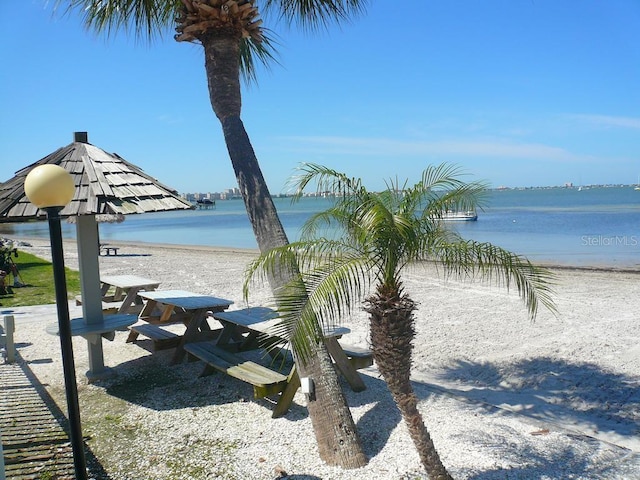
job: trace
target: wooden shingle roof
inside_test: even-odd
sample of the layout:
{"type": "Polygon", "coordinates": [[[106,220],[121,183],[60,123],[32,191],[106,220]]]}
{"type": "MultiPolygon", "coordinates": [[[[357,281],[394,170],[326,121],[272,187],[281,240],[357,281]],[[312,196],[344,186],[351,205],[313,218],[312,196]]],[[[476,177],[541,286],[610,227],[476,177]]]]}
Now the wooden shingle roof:
{"type": "Polygon", "coordinates": [[[191,204],[178,196],[177,192],[165,186],[116,154],[110,154],[99,148],[81,141],[75,141],[17,172],[12,179],[0,184],[0,222],[21,221],[46,218],[45,213],[30,203],[24,192],[24,182],[27,175],[32,169],[40,165],[49,164],[59,165],[67,170],[74,179],[76,191],[71,203],[60,212],[62,217],[93,214],[131,214],[147,212],[188,209],[193,208],[191,204]]]}

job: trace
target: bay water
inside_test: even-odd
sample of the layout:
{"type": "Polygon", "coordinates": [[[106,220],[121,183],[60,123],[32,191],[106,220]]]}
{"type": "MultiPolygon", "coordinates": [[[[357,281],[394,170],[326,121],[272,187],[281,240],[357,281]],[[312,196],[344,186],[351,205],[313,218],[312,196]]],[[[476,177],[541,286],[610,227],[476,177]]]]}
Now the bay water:
{"type": "MultiPolygon", "coordinates": [[[[627,268],[640,268],[640,192],[629,186],[623,187],[549,188],[493,190],[488,193],[484,208],[478,212],[478,220],[473,222],[449,222],[465,238],[491,243],[525,256],[535,262],[560,265],[627,268]]],[[[215,209],[128,215],[123,223],[100,223],[100,237],[102,242],[121,241],[242,248],[258,248],[242,200],[217,200],[215,209]]],[[[288,198],[274,198],[276,207],[290,241],[298,240],[301,226],[311,214],[327,208],[332,200],[315,197],[305,197],[295,204],[288,198]]],[[[46,221],[16,224],[0,224],[0,235],[14,238],[27,237],[49,238],[46,221]]],[[[64,223],[63,236],[75,239],[75,225],[64,223]]]]}

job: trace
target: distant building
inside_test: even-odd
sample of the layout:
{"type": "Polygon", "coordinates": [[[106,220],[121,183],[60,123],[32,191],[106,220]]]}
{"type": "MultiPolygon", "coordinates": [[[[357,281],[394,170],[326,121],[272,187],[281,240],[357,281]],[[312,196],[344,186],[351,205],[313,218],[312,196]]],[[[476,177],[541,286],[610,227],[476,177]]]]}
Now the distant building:
{"type": "Polygon", "coordinates": [[[181,197],[193,203],[201,203],[205,200],[213,202],[217,200],[225,200],[242,198],[242,196],[239,188],[236,187],[227,189],[222,192],[192,193],[185,193],[181,195],[181,197]]]}

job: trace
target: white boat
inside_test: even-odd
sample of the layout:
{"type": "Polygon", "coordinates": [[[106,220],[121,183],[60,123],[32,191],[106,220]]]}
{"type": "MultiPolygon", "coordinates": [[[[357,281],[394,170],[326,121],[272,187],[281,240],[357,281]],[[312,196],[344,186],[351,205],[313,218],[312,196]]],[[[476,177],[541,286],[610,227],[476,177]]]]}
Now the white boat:
{"type": "Polygon", "coordinates": [[[478,216],[476,212],[471,210],[469,211],[462,211],[464,212],[456,211],[448,211],[444,212],[442,216],[442,220],[449,221],[477,221],[478,216]]]}

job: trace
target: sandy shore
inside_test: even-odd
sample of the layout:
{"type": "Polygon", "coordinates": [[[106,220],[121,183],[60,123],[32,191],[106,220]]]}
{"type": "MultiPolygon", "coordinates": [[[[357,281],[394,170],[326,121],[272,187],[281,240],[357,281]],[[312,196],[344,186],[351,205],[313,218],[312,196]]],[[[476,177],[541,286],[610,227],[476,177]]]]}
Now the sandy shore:
{"type": "MultiPolygon", "coordinates": [[[[443,281],[432,268],[407,272],[406,289],[419,304],[413,375],[421,409],[445,465],[456,479],[640,479],[640,297],[637,293],[640,273],[557,269],[556,299],[559,311],[558,318],[543,310],[533,324],[516,294],[494,286],[443,281]]],[[[284,419],[270,419],[272,405],[252,398],[250,387],[222,375],[198,378],[201,367],[197,362],[168,367],[170,351],[151,353],[140,345],[126,344],[124,331],[112,342],[104,342],[105,363],[112,367],[117,376],[88,386],[83,373],[88,369],[85,339],[74,338],[84,435],[89,437],[87,443],[112,480],[209,479],[273,479],[276,466],[287,471],[292,479],[402,479],[425,478],[407,432],[375,368],[363,371],[367,391],[353,394],[345,383],[345,392],[370,462],[365,468],[348,471],[326,466],[319,460],[303,395],[297,394],[294,407],[284,419]]],[[[101,274],[136,274],[160,280],[162,289],[179,288],[235,300],[234,308],[244,308],[241,296],[244,266],[256,253],[244,250],[122,244],[118,256],[100,257],[101,274]]],[[[66,411],[58,339],[43,332],[47,322],[55,321],[51,308],[20,310],[15,308],[20,356],[66,411]]],[[[347,342],[367,346],[367,317],[362,311],[344,322],[351,330],[347,342]]],[[[48,242],[30,240],[33,246],[20,248],[43,257],[49,256],[48,242]]],[[[65,243],[66,266],[78,268],[75,243],[65,243]]],[[[268,289],[254,292],[250,305],[260,305],[268,300],[268,289]]]]}

